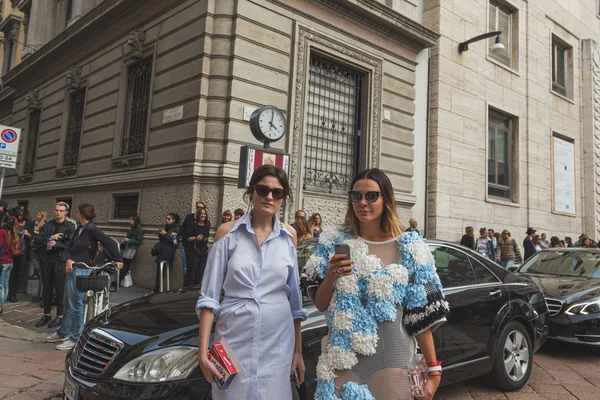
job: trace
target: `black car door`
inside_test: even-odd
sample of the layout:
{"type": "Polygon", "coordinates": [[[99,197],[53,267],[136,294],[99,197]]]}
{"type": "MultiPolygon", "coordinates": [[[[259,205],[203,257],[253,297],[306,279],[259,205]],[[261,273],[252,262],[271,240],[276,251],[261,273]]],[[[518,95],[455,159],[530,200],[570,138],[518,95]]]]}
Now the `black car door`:
{"type": "Polygon", "coordinates": [[[488,356],[488,346],[494,319],[502,303],[508,302],[508,293],[504,286],[495,275],[477,260],[463,251],[443,244],[429,244],[430,248],[435,258],[437,271],[443,286],[446,299],[450,305],[450,315],[447,323],[435,332],[434,336],[438,358],[443,361],[445,367],[464,363],[469,364],[483,359],[488,356]]]}

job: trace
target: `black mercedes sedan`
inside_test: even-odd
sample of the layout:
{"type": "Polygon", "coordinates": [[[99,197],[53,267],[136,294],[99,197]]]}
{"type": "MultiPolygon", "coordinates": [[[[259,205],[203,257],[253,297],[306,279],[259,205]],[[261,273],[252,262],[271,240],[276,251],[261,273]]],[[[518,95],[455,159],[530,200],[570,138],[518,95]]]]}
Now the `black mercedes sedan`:
{"type": "Polygon", "coordinates": [[[600,347],[600,250],[589,248],[560,248],[541,251],[533,256],[517,270],[517,274],[531,278],[536,285],[544,292],[549,309],[550,323],[549,338],[571,343],[600,347]]]}
{"type": "MultiPolygon", "coordinates": [[[[211,399],[209,387],[196,363],[196,355],[198,348],[198,321],[195,310],[199,287],[190,287],[166,293],[146,296],[117,306],[89,322],[75,347],[66,357],[65,381],[63,399],[74,400],[135,399],[211,399]]],[[[451,311],[448,322],[434,332],[437,354],[444,366],[442,386],[485,374],[491,383],[505,390],[517,390],[527,382],[532,369],[534,352],[544,343],[548,332],[548,310],[542,293],[530,280],[518,277],[472,251],[454,244],[438,241],[428,241],[451,311]]],[[[302,323],[303,351],[307,370],[305,383],[294,394],[297,399],[313,399],[316,386],[316,366],[321,349],[321,341],[327,333],[325,318],[312,304],[306,304],[310,317],[302,323]]],[[[316,245],[310,242],[299,250],[299,263],[301,268],[316,245]]]]}

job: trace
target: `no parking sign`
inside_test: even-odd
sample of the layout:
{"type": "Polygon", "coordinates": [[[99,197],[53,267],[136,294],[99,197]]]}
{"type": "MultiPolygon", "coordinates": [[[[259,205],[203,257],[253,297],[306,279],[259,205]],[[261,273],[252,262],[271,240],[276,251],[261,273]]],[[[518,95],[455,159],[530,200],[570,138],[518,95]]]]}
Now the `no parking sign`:
{"type": "Polygon", "coordinates": [[[0,168],[7,168],[16,169],[20,134],[21,134],[21,129],[0,125],[0,168]]]}

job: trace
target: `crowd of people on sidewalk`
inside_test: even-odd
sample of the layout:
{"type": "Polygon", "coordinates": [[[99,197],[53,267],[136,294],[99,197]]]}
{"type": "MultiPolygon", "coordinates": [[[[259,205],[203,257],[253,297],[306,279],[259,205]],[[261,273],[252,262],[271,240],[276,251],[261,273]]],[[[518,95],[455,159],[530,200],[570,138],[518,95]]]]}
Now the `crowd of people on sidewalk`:
{"type": "Polygon", "coordinates": [[[546,233],[538,234],[536,229],[529,227],[525,233],[525,237],[522,242],[523,250],[523,256],[517,242],[512,236],[510,230],[504,229],[501,233],[484,227],[480,228],[479,233],[479,237],[475,238],[474,229],[472,226],[467,226],[464,234],[461,239],[460,244],[477,252],[483,256],[500,264],[505,268],[509,268],[516,264],[520,264],[526,261],[536,253],[544,249],[553,248],[571,248],[575,247],[584,248],[598,248],[599,244],[585,234],[581,234],[577,241],[573,244],[572,237],[567,237],[561,239],[557,236],[552,236],[549,241],[546,233]]]}
{"type": "Polygon", "coordinates": [[[43,289],[42,302],[44,313],[35,327],[48,327],[56,331],[48,337],[48,342],[62,342],[56,349],[66,351],[74,346],[83,327],[83,294],[77,290],[76,277],[90,275],[90,270],[77,263],[92,264],[92,260],[101,249],[107,252],[118,268],[122,268],[122,259],[119,247],[116,242],[101,231],[93,222],[96,216],[95,207],[91,204],[80,204],[77,209],[75,222],[68,217],[69,205],[63,202],[56,203],[54,210],[54,218],[48,219],[46,212],[37,212],[35,222],[30,219],[27,209],[21,206],[7,210],[7,203],[0,199],[0,315],[7,299],[16,303],[19,289],[28,278],[29,270],[33,267],[33,278],[41,274],[43,289]],[[55,307],[55,317],[50,313],[55,307]]]}

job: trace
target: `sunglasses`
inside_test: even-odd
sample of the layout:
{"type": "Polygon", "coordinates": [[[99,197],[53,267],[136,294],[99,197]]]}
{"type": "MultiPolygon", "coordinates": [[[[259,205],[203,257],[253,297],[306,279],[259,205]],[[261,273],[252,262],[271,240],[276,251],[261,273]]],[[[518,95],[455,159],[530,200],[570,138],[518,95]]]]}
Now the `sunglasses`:
{"type": "Polygon", "coordinates": [[[174,219],[170,217],[166,217],[167,222],[168,221],[172,220],[174,219]]]}
{"type": "MultiPolygon", "coordinates": [[[[369,191],[364,194],[364,196],[365,200],[369,203],[374,203],[378,200],[381,193],[377,191],[369,191]]],[[[363,194],[359,191],[349,191],[348,194],[350,201],[354,203],[357,203],[361,201],[363,197],[363,194]]]]}
{"type": "Polygon", "coordinates": [[[281,200],[282,199],[288,195],[288,193],[285,189],[279,188],[271,188],[267,186],[263,185],[256,185],[255,190],[258,195],[262,197],[266,197],[269,193],[272,193],[273,199],[277,200],[281,200]]]}

